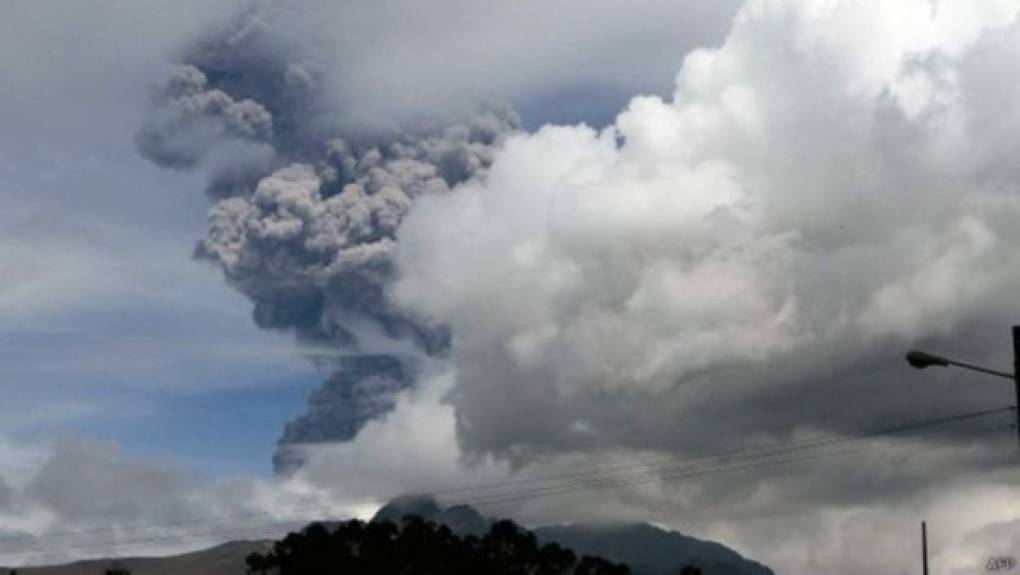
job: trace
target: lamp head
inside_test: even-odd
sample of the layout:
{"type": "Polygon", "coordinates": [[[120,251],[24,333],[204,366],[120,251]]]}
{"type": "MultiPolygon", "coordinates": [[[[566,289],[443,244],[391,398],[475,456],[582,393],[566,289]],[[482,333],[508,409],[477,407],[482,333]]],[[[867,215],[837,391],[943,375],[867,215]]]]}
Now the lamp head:
{"type": "Polygon", "coordinates": [[[906,358],[907,362],[914,368],[921,369],[931,366],[947,367],[950,363],[947,359],[918,350],[914,350],[907,353],[906,358]]]}

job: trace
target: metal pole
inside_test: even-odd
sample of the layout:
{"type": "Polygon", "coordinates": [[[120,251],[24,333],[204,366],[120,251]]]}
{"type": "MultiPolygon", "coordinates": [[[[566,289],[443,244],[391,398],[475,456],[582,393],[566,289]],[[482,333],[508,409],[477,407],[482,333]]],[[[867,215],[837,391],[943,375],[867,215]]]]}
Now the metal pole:
{"type": "Polygon", "coordinates": [[[1015,421],[1017,428],[1017,432],[1018,448],[1020,448],[1020,325],[1014,325],[1012,328],[1012,333],[1014,353],[1014,375],[1015,401],[1015,421]]]}
{"type": "Polygon", "coordinates": [[[923,575],[929,575],[928,564],[928,554],[927,541],[926,522],[922,521],[922,549],[923,571],[923,575]]]}

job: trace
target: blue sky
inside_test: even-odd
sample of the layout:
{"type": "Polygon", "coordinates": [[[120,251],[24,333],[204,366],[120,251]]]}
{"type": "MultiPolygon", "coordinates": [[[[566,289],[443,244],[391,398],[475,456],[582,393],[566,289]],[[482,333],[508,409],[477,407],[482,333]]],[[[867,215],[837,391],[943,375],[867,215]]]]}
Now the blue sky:
{"type": "Polygon", "coordinates": [[[250,320],[250,303],[224,283],[215,270],[190,258],[193,242],[204,226],[204,199],[182,191],[196,185],[193,179],[153,169],[138,159],[124,131],[90,132],[91,138],[68,142],[62,134],[4,141],[2,177],[5,201],[14,208],[0,215],[7,278],[0,292],[0,313],[5,327],[0,333],[0,379],[7,391],[0,426],[4,434],[37,441],[63,434],[85,434],[118,440],[131,452],[174,459],[213,473],[268,470],[268,455],[283,422],[300,407],[305,393],[319,377],[285,334],[259,331],[250,320]]]}
{"type": "Polygon", "coordinates": [[[191,191],[201,185],[195,176],[156,169],[138,156],[131,137],[148,92],[145,69],[160,70],[171,57],[173,45],[189,36],[193,22],[170,19],[165,33],[158,34],[159,10],[128,11],[139,29],[152,28],[154,42],[124,52],[127,33],[112,29],[124,22],[101,22],[97,16],[65,14],[54,5],[28,9],[20,30],[5,30],[14,43],[5,60],[4,132],[0,139],[0,326],[0,383],[6,399],[0,405],[0,435],[41,446],[64,436],[86,435],[116,440],[129,452],[176,461],[213,475],[247,472],[267,473],[275,435],[318,377],[285,334],[262,332],[252,325],[248,301],[225,284],[217,271],[190,258],[193,246],[205,227],[206,200],[191,191]]]}

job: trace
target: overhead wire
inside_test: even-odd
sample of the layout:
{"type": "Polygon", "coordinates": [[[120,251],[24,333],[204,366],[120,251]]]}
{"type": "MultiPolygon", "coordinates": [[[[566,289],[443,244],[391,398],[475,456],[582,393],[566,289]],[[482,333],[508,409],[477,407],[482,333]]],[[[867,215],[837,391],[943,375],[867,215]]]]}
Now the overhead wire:
{"type": "Polygon", "coordinates": [[[631,462],[608,466],[602,466],[583,471],[579,471],[528,478],[511,479],[492,484],[484,484],[430,491],[433,496],[454,495],[467,492],[488,490],[513,485],[540,483],[563,479],[585,478],[594,473],[603,473],[607,471],[641,468],[654,469],[669,468],[682,464],[719,459],[769,455],[775,452],[809,449],[834,443],[841,443],[876,437],[891,436],[943,425],[967,421],[998,414],[1014,411],[1014,406],[987,409],[944,416],[852,433],[827,435],[810,439],[774,444],[752,448],[737,448],[711,452],[694,456],[679,456],[660,458],[643,462],[631,462]]]}
{"type": "MultiPolygon", "coordinates": [[[[635,474],[625,477],[598,477],[580,484],[537,489],[530,492],[486,499],[470,500],[462,503],[473,506],[480,507],[557,495],[585,489],[597,489],[635,485],[663,480],[676,481],[736,471],[742,471],[796,462],[805,461],[883,448],[885,446],[865,446],[849,449],[816,453],[809,453],[798,457],[756,458],[747,463],[736,465],[731,463],[653,474],[635,474]]],[[[958,437],[969,437],[1008,430],[1017,428],[1014,424],[1005,424],[975,431],[958,433],[958,437]]],[[[787,453],[795,453],[800,450],[791,450],[787,453]]]]}
{"type": "MultiPolygon", "coordinates": [[[[800,457],[785,457],[806,451],[912,432],[942,431],[939,427],[973,420],[1014,410],[1013,406],[963,413],[908,423],[873,431],[829,436],[753,449],[720,451],[695,457],[664,458],[644,463],[626,464],[548,476],[523,479],[435,491],[435,495],[453,495],[483,491],[483,495],[472,498],[455,498],[455,502],[482,507],[585,490],[624,486],[663,480],[685,480],[713,474],[745,470],[848,453],[861,449],[806,454],[800,457]],[[690,468],[678,467],[682,464],[722,458],[720,463],[690,468]],[[626,470],[630,473],[606,474],[606,470],[626,470]],[[519,490],[520,485],[537,485],[532,490],[519,490]],[[499,492],[508,487],[512,490],[499,492]]],[[[251,512],[238,515],[134,526],[122,526],[72,530],[34,535],[24,534],[0,537],[0,543],[23,540],[31,544],[17,551],[23,554],[31,553],[38,543],[52,546],[52,538],[71,537],[101,533],[119,534],[125,532],[182,527],[194,524],[210,525],[247,518],[272,517],[273,522],[249,524],[240,529],[271,529],[297,526],[310,521],[295,519],[279,520],[280,513],[264,512],[251,512]]],[[[182,544],[188,541],[208,541],[219,535],[238,533],[238,529],[214,529],[205,532],[130,538],[117,538],[62,546],[61,553],[84,552],[91,548],[109,549],[141,544],[182,544]]],[[[290,513],[304,510],[321,512],[326,506],[317,504],[291,508],[290,513]]],[[[999,431],[1014,426],[998,426],[991,429],[978,430],[978,434],[999,431]]],[[[969,434],[956,434],[961,438],[969,434]]]]}
{"type": "MultiPolygon", "coordinates": [[[[217,537],[234,539],[244,536],[252,536],[255,529],[257,533],[303,526],[309,521],[288,520],[226,531],[218,530],[180,535],[167,535],[156,537],[144,537],[125,540],[96,542],[90,545],[75,544],[61,549],[64,554],[71,552],[80,553],[122,548],[130,545],[153,544],[183,545],[189,542],[208,542],[217,537]]],[[[790,457],[750,463],[736,466],[728,465],[699,469],[653,477],[633,478],[622,481],[608,481],[600,484],[576,486],[572,489],[564,489],[560,492],[576,491],[578,489],[594,489],[632,485],[664,478],[674,480],[685,480],[718,473],[739,471],[859,452],[874,449],[881,446],[864,446],[833,452],[814,453],[804,454],[798,457],[790,457]]],[[[560,493],[524,493],[498,499],[472,501],[469,504],[481,507],[488,505],[536,498],[559,494],[560,493]]],[[[961,437],[969,437],[1011,429],[1015,429],[1015,425],[1007,424],[970,431],[959,435],[961,437]]],[[[58,558],[67,555],[51,555],[58,558]]],[[[35,554],[36,560],[42,560],[35,554]]]]}

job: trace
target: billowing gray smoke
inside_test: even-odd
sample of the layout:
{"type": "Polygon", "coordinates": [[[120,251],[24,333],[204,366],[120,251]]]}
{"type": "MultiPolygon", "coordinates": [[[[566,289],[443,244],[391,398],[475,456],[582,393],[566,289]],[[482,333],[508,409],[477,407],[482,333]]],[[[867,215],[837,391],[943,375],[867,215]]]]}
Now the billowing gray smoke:
{"type": "Polygon", "coordinates": [[[238,101],[220,89],[210,88],[206,74],[193,65],[179,65],[172,69],[171,76],[159,98],[161,107],[146,126],[138,132],[136,140],[139,148],[147,157],[159,165],[172,168],[189,168],[194,166],[216,146],[224,141],[233,140],[256,143],[272,140],[272,115],[259,103],[250,99],[238,101]]]}
{"type": "Polygon", "coordinates": [[[330,348],[338,358],[328,362],[332,375],[309,399],[309,411],[286,426],[275,461],[278,470],[289,470],[300,464],[300,457],[288,445],[352,439],[365,422],[391,410],[397,392],[414,384],[415,353],[442,354],[449,346],[448,329],[397,311],[387,303],[386,289],[393,280],[397,230],[418,197],[448,192],[452,186],[480,176],[491,163],[494,149],[519,123],[510,110],[495,109],[478,112],[465,121],[445,126],[418,126],[405,130],[343,129],[350,124],[317,93],[316,65],[283,55],[294,52],[270,45],[251,27],[223,41],[209,42],[172,69],[167,83],[154,95],[154,111],[135,136],[138,149],[155,164],[172,169],[202,169],[210,175],[206,194],[215,201],[210,211],[208,234],[196,247],[196,257],[219,265],[229,282],[254,302],[254,320],[261,328],[293,331],[302,342],[330,348]],[[384,350],[377,349],[378,342],[389,342],[384,350]]]}
{"type": "MultiPolygon", "coordinates": [[[[396,394],[413,384],[413,376],[408,370],[408,366],[398,358],[387,355],[359,355],[342,359],[333,374],[309,398],[307,412],[293,420],[286,426],[280,441],[283,446],[306,443],[333,442],[352,438],[367,421],[393,409],[396,394]]],[[[278,451],[274,457],[274,466],[280,470],[289,470],[300,466],[302,457],[299,451],[285,448],[278,451]]]]}

